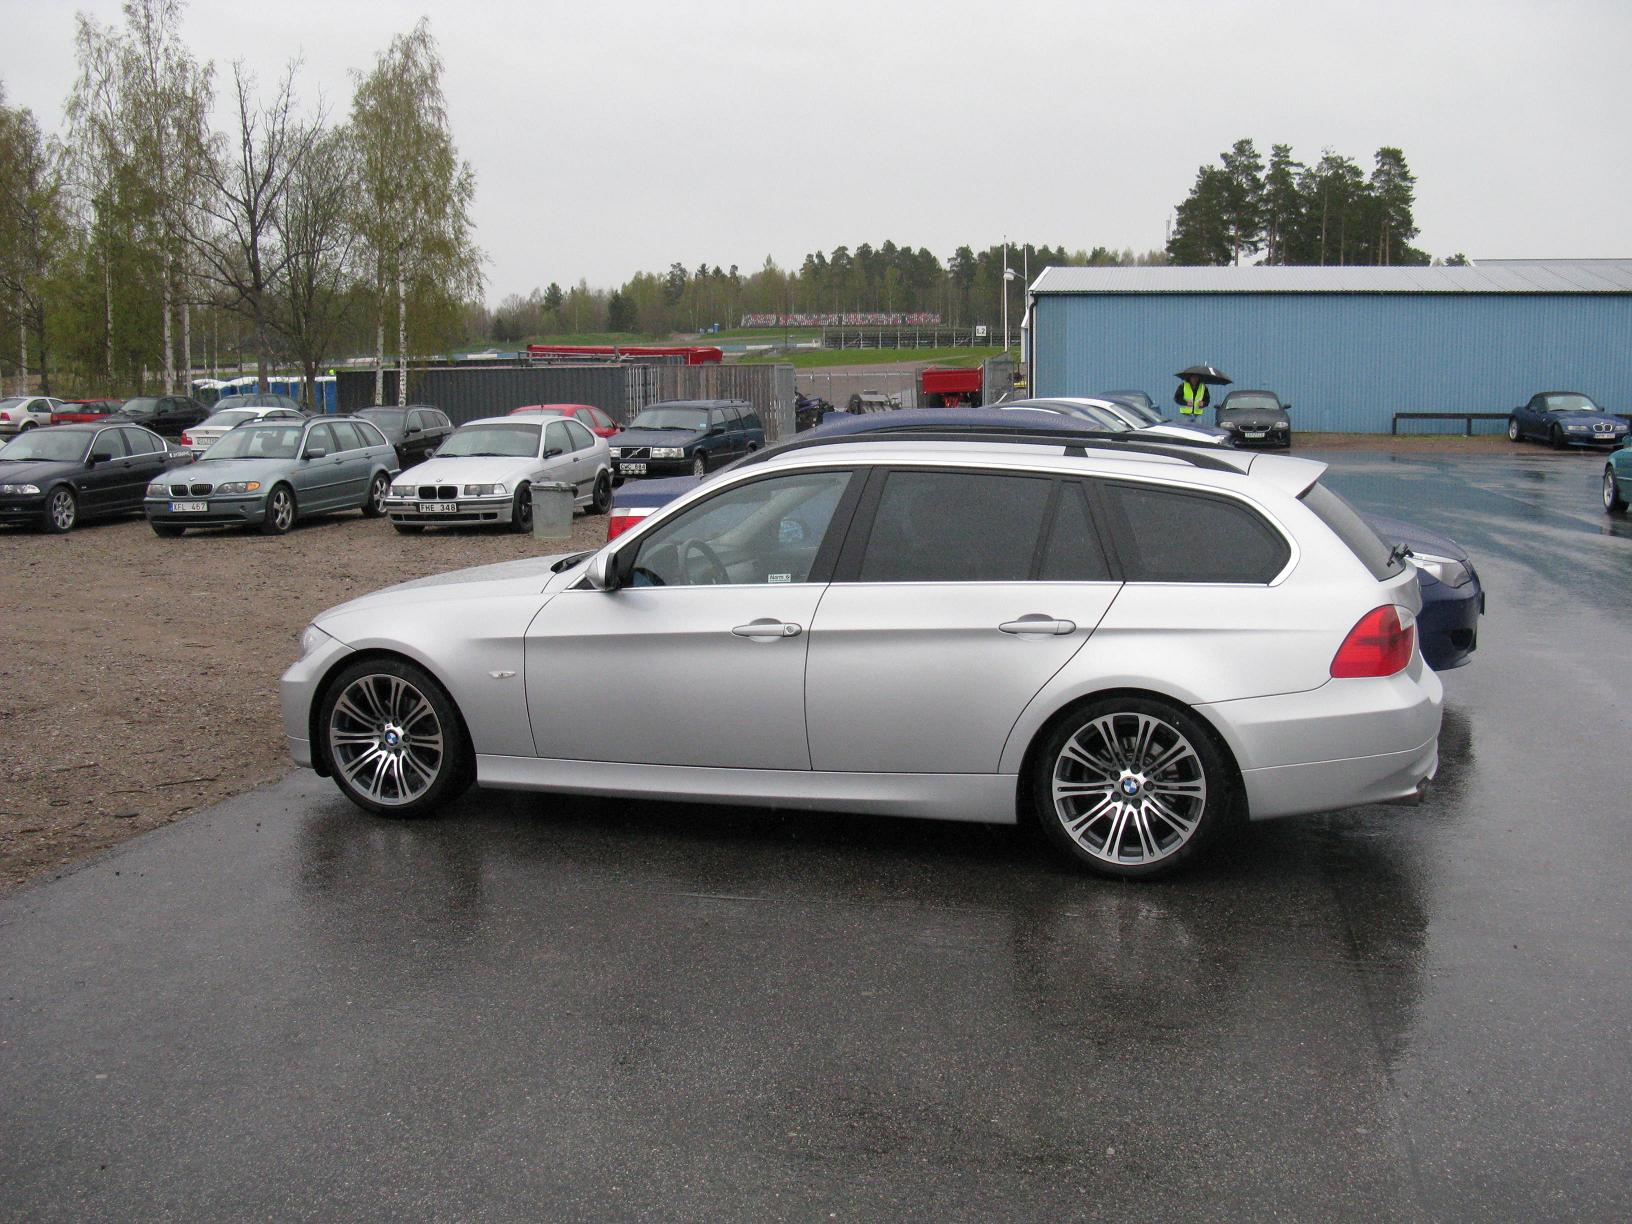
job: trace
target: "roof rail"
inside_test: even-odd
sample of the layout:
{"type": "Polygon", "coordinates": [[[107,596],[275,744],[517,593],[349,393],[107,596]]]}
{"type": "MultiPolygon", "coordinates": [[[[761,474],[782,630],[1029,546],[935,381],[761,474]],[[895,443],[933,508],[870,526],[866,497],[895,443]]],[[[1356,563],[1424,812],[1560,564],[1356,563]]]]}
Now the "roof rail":
{"type": "Polygon", "coordinates": [[[1176,438],[1159,440],[1133,436],[1131,431],[1117,432],[1030,425],[1001,426],[989,424],[955,425],[927,425],[905,422],[876,428],[818,437],[794,437],[745,456],[719,470],[725,471],[756,465],[787,452],[826,446],[906,439],[925,442],[968,441],[1015,445],[1061,444],[1066,454],[1085,458],[1087,447],[1107,445],[1112,449],[1171,458],[1205,469],[1241,473],[1244,469],[1219,457],[1215,443],[1176,438]]]}

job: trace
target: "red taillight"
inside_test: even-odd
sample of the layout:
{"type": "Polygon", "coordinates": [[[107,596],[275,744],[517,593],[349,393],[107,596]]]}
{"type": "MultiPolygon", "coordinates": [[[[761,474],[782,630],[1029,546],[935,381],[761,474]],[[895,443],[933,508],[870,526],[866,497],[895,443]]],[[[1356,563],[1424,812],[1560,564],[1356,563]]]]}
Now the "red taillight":
{"type": "Polygon", "coordinates": [[[1409,610],[1388,603],[1368,612],[1351,630],[1333,658],[1329,672],[1333,678],[1386,677],[1402,671],[1410,662],[1414,647],[1415,617],[1409,610]]]}
{"type": "Polygon", "coordinates": [[[621,513],[615,510],[608,517],[607,541],[611,541],[640,522],[650,511],[643,511],[639,513],[621,513]]]}
{"type": "Polygon", "coordinates": [[[11,417],[10,417],[9,413],[4,412],[0,412],[0,421],[10,421],[11,417]]]}
{"type": "Polygon", "coordinates": [[[180,443],[185,446],[190,446],[192,443],[189,433],[183,432],[180,438],[180,443]]]}

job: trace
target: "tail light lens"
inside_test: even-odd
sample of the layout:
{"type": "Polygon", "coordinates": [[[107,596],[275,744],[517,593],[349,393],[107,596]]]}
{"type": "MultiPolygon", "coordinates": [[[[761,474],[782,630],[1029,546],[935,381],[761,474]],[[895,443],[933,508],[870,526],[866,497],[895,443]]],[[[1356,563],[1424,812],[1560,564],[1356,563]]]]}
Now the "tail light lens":
{"type": "Polygon", "coordinates": [[[1330,671],[1333,678],[1386,677],[1402,671],[1410,662],[1415,644],[1415,616],[1410,610],[1393,604],[1385,604],[1367,613],[1351,630],[1333,658],[1330,671]]]}
{"type": "Polygon", "coordinates": [[[645,507],[638,510],[621,510],[614,508],[608,516],[607,541],[613,540],[636,525],[652,512],[645,507]]]}
{"type": "Polygon", "coordinates": [[[0,412],[0,421],[10,421],[11,418],[9,413],[5,412],[0,412]]]}
{"type": "Polygon", "coordinates": [[[190,446],[192,443],[190,436],[187,432],[183,432],[180,437],[180,443],[185,446],[190,446]]]}

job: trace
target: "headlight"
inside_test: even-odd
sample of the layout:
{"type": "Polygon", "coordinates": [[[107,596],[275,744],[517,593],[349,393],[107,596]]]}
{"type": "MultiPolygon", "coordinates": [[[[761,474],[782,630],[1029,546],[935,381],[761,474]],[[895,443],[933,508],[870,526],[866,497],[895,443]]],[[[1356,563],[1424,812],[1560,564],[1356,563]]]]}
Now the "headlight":
{"type": "Polygon", "coordinates": [[[622,448],[614,447],[608,449],[611,458],[621,458],[623,453],[622,448]]]}
{"type": "Polygon", "coordinates": [[[216,486],[215,492],[222,495],[239,495],[256,492],[262,487],[261,482],[255,481],[229,482],[216,486]]]}
{"type": "Polygon", "coordinates": [[[331,638],[314,624],[309,624],[298,636],[300,652],[299,657],[303,659],[331,638]]]}
{"type": "Polygon", "coordinates": [[[682,459],[685,455],[684,448],[664,447],[653,447],[650,452],[651,459],[682,459]]]}
{"type": "Polygon", "coordinates": [[[462,495],[466,497],[476,497],[501,496],[507,494],[507,486],[501,482],[492,484],[468,484],[463,486],[462,495]]]}
{"type": "Polygon", "coordinates": [[[1431,554],[1413,553],[1408,559],[1411,564],[1433,576],[1437,580],[1452,588],[1458,588],[1471,581],[1472,575],[1466,563],[1454,559],[1431,554]]]}
{"type": "Polygon", "coordinates": [[[165,483],[161,481],[156,481],[147,485],[146,492],[146,496],[150,498],[164,498],[167,494],[167,487],[165,483]]]}
{"type": "Polygon", "coordinates": [[[5,484],[0,486],[0,494],[9,494],[32,495],[39,494],[41,490],[37,484],[5,484]]]}
{"type": "Polygon", "coordinates": [[[1585,432],[1589,430],[1590,426],[1582,424],[1567,424],[1563,427],[1569,432],[1585,432]]]}
{"type": "Polygon", "coordinates": [[[398,498],[409,498],[413,496],[415,486],[408,484],[393,484],[391,487],[391,496],[398,498]]]}

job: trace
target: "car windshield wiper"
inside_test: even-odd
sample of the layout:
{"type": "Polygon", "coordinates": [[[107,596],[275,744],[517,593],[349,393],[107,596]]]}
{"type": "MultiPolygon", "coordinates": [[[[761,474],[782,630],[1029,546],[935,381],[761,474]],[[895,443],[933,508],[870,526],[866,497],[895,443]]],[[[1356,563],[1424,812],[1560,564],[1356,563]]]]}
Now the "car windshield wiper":
{"type": "Polygon", "coordinates": [[[1397,562],[1405,562],[1415,555],[1412,549],[1403,543],[1396,543],[1390,549],[1387,562],[1391,565],[1397,562]]]}

